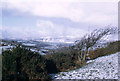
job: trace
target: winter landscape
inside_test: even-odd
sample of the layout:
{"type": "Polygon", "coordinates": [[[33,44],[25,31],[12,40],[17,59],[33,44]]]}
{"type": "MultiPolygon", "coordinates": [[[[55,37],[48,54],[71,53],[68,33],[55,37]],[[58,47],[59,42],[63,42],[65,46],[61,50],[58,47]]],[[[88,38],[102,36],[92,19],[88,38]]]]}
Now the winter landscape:
{"type": "Polygon", "coordinates": [[[103,2],[105,1],[97,2],[92,2],[82,1],[74,2],[73,0],[67,1],[58,1],[50,0],[52,1],[34,0],[30,0],[29,2],[24,0],[20,0],[16,1],[12,0],[5,0],[1,2],[2,6],[0,8],[3,11],[1,16],[2,20],[0,29],[1,44],[0,49],[0,80],[5,81],[16,81],[23,80],[30,81],[32,80],[41,81],[72,80],[101,80],[105,80],[109,79],[114,80],[119,80],[118,76],[119,72],[118,71],[119,65],[118,63],[120,51],[119,47],[120,45],[120,41],[118,38],[120,31],[118,28],[118,11],[117,6],[118,6],[117,2],[103,2]]]}

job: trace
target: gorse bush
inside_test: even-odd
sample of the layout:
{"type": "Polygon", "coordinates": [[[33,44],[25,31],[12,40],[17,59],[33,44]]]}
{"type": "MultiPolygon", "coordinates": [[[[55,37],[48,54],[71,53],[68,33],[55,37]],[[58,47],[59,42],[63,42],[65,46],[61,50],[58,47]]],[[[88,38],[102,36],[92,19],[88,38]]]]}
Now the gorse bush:
{"type": "Polygon", "coordinates": [[[68,68],[76,66],[75,65],[74,61],[74,57],[72,57],[68,54],[60,53],[56,53],[49,56],[53,58],[50,59],[53,60],[56,64],[56,68],[57,66],[58,71],[66,71],[66,69],[70,69],[68,68]]]}
{"type": "Polygon", "coordinates": [[[47,74],[57,72],[55,63],[51,60],[48,60],[42,56],[38,53],[34,52],[31,52],[30,50],[23,48],[19,46],[18,45],[15,49],[14,47],[12,51],[8,50],[3,52],[2,55],[2,60],[3,64],[2,69],[3,77],[2,75],[3,80],[15,80],[17,81],[19,79],[34,80],[50,80],[50,76],[47,74]]]}
{"type": "Polygon", "coordinates": [[[63,46],[63,48],[56,50],[57,51],[51,54],[45,55],[46,58],[49,59],[53,60],[56,64],[56,66],[59,72],[60,71],[66,71],[70,70],[75,69],[75,66],[76,68],[78,64],[75,62],[78,60],[77,55],[78,57],[77,51],[71,48],[72,47],[66,48],[67,47],[64,48],[63,46]]]}

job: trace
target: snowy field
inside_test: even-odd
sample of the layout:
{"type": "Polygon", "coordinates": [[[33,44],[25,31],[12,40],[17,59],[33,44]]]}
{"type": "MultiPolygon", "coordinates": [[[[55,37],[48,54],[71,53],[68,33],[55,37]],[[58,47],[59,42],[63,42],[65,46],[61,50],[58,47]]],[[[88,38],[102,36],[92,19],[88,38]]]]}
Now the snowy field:
{"type": "Polygon", "coordinates": [[[97,58],[93,60],[91,60],[87,62],[88,64],[79,69],[67,72],[61,72],[57,74],[54,74],[56,75],[52,78],[57,79],[118,79],[118,55],[120,52],[110,55],[97,58]]]}

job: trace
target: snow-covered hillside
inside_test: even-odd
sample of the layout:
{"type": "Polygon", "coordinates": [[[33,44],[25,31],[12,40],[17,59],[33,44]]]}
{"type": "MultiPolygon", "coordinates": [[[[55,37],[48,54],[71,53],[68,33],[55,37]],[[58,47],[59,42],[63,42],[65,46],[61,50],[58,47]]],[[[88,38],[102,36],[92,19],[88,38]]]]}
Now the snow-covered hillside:
{"type": "Polygon", "coordinates": [[[87,65],[86,65],[79,69],[67,72],[61,72],[57,74],[54,74],[56,75],[52,78],[59,79],[118,79],[118,55],[120,52],[116,53],[111,55],[100,57],[94,60],[91,60],[87,62],[89,64],[87,65]]]}

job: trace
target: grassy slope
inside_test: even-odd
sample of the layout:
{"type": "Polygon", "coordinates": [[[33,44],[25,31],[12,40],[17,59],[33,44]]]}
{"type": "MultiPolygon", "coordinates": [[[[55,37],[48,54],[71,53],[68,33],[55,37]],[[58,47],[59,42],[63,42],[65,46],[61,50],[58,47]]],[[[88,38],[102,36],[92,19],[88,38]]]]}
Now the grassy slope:
{"type": "Polygon", "coordinates": [[[91,59],[95,59],[95,58],[103,56],[112,54],[118,52],[120,52],[120,48],[119,50],[120,45],[120,41],[113,41],[115,42],[111,42],[107,47],[99,48],[93,51],[90,51],[89,56],[91,59]]]}

